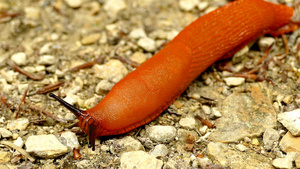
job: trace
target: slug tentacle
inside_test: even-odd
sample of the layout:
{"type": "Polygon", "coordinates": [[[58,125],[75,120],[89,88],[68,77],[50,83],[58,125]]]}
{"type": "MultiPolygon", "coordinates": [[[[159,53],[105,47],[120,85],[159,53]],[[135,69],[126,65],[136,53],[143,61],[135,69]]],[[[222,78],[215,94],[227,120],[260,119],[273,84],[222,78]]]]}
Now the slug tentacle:
{"type": "Polygon", "coordinates": [[[89,114],[89,113],[83,110],[81,110],[73,106],[57,96],[55,94],[51,93],[50,92],[49,96],[55,99],[60,102],[63,106],[70,110],[79,120],[79,122],[75,124],[79,127],[88,135],[89,139],[89,147],[92,147],[93,150],[95,150],[95,140],[97,136],[97,133],[101,133],[101,131],[97,131],[97,129],[101,129],[101,128],[98,122],[93,119],[89,114]]]}
{"type": "Polygon", "coordinates": [[[52,93],[50,93],[49,96],[55,99],[61,103],[62,105],[68,109],[78,118],[81,116],[82,116],[83,112],[85,112],[85,111],[78,109],[65,101],[60,98],[54,94],[52,93]]]}

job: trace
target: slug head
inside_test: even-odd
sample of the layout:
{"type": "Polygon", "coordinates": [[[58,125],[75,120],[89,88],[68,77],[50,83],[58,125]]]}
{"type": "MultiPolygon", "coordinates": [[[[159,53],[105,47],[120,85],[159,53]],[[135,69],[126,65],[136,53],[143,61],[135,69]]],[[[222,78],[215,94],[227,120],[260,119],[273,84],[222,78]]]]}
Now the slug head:
{"type": "Polygon", "coordinates": [[[51,93],[50,92],[49,96],[55,99],[60,102],[63,106],[70,110],[79,120],[79,121],[76,126],[80,127],[88,136],[89,138],[89,147],[92,147],[92,150],[95,150],[95,140],[97,136],[97,131],[99,124],[99,123],[92,118],[87,111],[81,110],[73,106],[57,96],[55,94],[51,93]]]}

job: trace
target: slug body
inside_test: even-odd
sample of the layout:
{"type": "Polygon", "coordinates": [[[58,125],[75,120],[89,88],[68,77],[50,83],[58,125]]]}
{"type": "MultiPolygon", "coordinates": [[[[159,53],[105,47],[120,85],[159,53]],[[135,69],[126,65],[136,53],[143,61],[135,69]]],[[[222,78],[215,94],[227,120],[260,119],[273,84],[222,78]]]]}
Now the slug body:
{"type": "Polygon", "coordinates": [[[197,19],[181,31],[168,45],[115,85],[103,100],[94,107],[86,111],[78,110],[52,94],[50,96],[55,97],[79,118],[79,125],[83,131],[89,135],[89,140],[94,149],[95,138],[100,136],[122,134],[147,123],[154,119],[165,109],[187,88],[189,84],[207,68],[215,62],[221,59],[227,58],[253,40],[265,34],[279,35],[286,32],[280,31],[280,28],[290,23],[291,18],[293,14],[293,9],[287,6],[274,4],[260,0],[238,0],[215,10],[197,19]]]}

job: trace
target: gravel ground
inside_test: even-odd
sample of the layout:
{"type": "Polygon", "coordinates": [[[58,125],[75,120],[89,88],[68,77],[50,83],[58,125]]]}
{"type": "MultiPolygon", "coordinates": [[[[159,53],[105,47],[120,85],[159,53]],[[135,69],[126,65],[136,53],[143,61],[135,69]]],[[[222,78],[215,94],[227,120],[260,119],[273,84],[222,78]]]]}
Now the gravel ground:
{"type": "MultiPolygon", "coordinates": [[[[275,38],[266,36],[255,41],[240,51],[224,65],[225,61],[213,65],[189,86],[187,90],[166,110],[156,119],[148,124],[122,135],[97,138],[95,152],[88,148],[88,140],[78,127],[67,129],[76,121],[76,117],[54,100],[48,96],[49,91],[57,94],[68,102],[82,109],[89,109],[97,104],[119,80],[157,52],[188,24],[200,16],[228,3],[226,0],[87,0],[0,0],[0,113],[0,168],[127,168],[241,168],[300,168],[300,114],[300,60],[298,30],[285,36],[288,42],[288,56],[282,37],[275,38]],[[265,77],[261,82],[234,76],[240,72],[255,69],[271,44],[273,45],[266,60],[267,66],[260,69],[265,77]],[[71,69],[83,64],[87,67],[79,69],[71,69]]],[[[294,1],[284,0],[284,5],[300,7],[294,1]]]]}

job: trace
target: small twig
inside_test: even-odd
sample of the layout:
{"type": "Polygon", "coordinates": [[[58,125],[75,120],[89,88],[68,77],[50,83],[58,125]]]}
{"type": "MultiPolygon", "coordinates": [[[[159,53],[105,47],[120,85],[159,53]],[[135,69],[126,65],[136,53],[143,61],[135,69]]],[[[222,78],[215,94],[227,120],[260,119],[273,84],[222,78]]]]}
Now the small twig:
{"type": "Polygon", "coordinates": [[[206,120],[199,116],[196,116],[196,118],[198,118],[202,123],[203,124],[209,127],[210,128],[216,128],[216,126],[210,122],[206,120]]]}
{"type": "Polygon", "coordinates": [[[104,55],[102,55],[92,61],[79,65],[68,70],[67,72],[75,72],[81,69],[84,69],[89,68],[96,64],[102,63],[103,59],[104,59],[104,55]]]}
{"type": "Polygon", "coordinates": [[[7,104],[7,97],[3,95],[0,95],[0,102],[7,106],[9,108],[11,106],[8,102],[7,104]]]}
{"type": "Polygon", "coordinates": [[[18,118],[19,113],[21,109],[21,104],[24,103],[28,92],[29,86],[29,84],[27,88],[25,91],[19,104],[18,105],[17,113],[16,114],[16,118],[18,118]]]}
{"type": "Polygon", "coordinates": [[[41,80],[43,79],[45,74],[43,73],[41,73],[37,75],[30,74],[30,73],[24,70],[15,64],[13,61],[9,60],[8,59],[7,64],[8,64],[16,71],[34,80],[41,80]]]}
{"type": "Polygon", "coordinates": [[[29,108],[33,110],[38,111],[47,116],[59,122],[63,123],[67,123],[68,122],[64,119],[62,119],[51,113],[46,111],[40,107],[36,105],[31,104],[30,101],[25,100],[27,101],[24,102],[28,103],[29,108]]]}
{"type": "Polygon", "coordinates": [[[114,58],[119,60],[124,63],[128,64],[136,68],[140,66],[140,64],[136,62],[129,59],[124,58],[119,56],[114,56],[114,58]]]}
{"type": "Polygon", "coordinates": [[[25,150],[18,146],[8,141],[1,141],[0,144],[2,144],[10,147],[16,150],[27,158],[32,162],[36,161],[35,160],[35,158],[31,157],[25,150]]]}
{"type": "Polygon", "coordinates": [[[40,88],[35,92],[38,94],[43,94],[57,89],[62,85],[66,82],[65,81],[61,81],[56,83],[40,88]]]}
{"type": "Polygon", "coordinates": [[[22,14],[21,12],[8,13],[7,11],[0,11],[0,23],[3,22],[8,21],[12,18],[16,17],[22,14]]]}
{"type": "Polygon", "coordinates": [[[283,34],[281,35],[285,46],[285,50],[286,56],[289,54],[289,50],[288,43],[286,36],[283,34]]]}
{"type": "Polygon", "coordinates": [[[246,79],[250,79],[254,80],[257,79],[257,75],[256,74],[246,73],[234,73],[236,74],[227,75],[230,77],[242,77],[246,79]]]}

